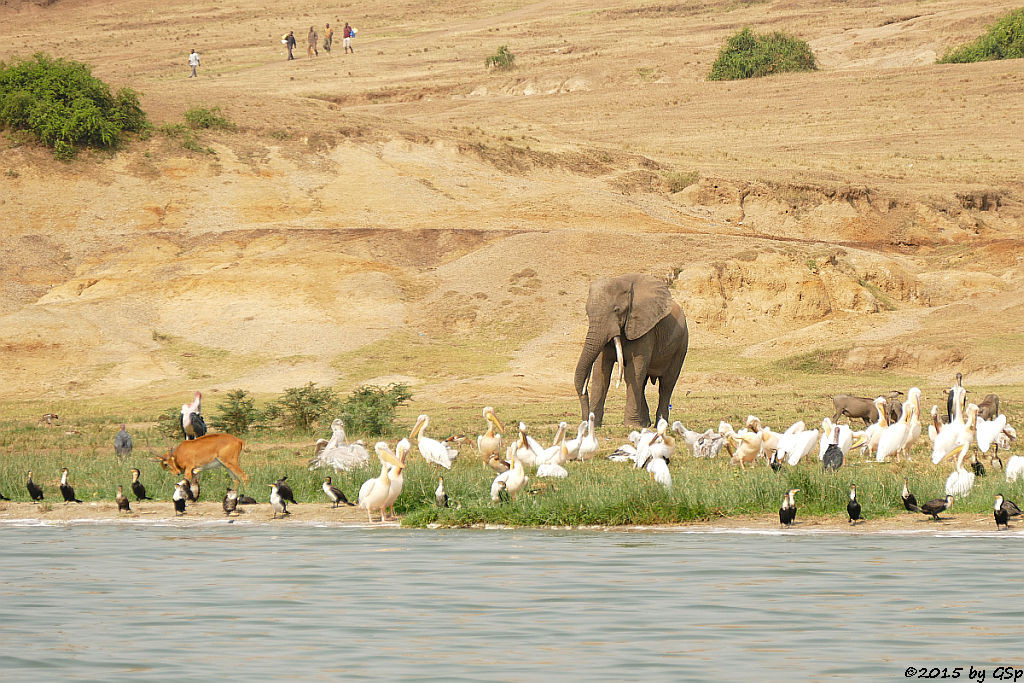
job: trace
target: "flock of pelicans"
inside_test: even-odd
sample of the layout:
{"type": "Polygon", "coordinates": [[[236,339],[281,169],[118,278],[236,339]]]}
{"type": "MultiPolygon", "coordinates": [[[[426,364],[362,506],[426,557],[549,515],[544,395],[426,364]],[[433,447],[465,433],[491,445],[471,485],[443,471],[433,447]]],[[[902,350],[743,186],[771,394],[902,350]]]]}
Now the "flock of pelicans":
{"type": "MultiPolygon", "coordinates": [[[[668,465],[680,441],[697,457],[716,457],[724,448],[733,464],[744,467],[762,458],[775,470],[796,465],[817,450],[823,469],[835,471],[844,465],[849,452],[858,448],[877,461],[906,458],[923,433],[930,439],[934,465],[950,457],[956,463],[945,484],[945,496],[919,504],[904,482],[901,498],[906,509],[939,519],[939,514],[952,507],[954,499],[969,496],[976,476],[985,472],[977,455],[972,456],[971,472],[963,466],[974,444],[981,455],[995,449],[989,463],[1003,465],[997,450],[1009,448],[1017,434],[998,410],[998,397],[983,418],[978,405],[967,402],[960,376],[948,392],[946,420],[940,420],[938,406],[933,406],[927,430],[921,420],[921,390],[912,387],[898,411],[891,410],[883,396],[873,400],[873,423],[865,416],[865,429],[857,431],[825,417],[821,429],[808,429],[801,420],[779,434],[751,415],[739,431],[725,422],[700,434],[677,422],[659,421],[655,428],[631,432],[628,442],[606,457],[615,462],[630,462],[667,489],[673,485],[668,465]]],[[[492,406],[482,410],[487,430],[476,439],[477,450],[485,463],[496,472],[489,491],[492,502],[513,501],[529,482],[526,467],[535,468],[536,477],[568,478],[567,462],[593,460],[599,449],[593,414],[578,426],[575,437],[570,439],[565,421],[560,424],[551,446],[545,447],[529,434],[526,424],[519,422],[517,438],[502,449],[503,427],[492,406]]],[[[395,519],[394,506],[403,488],[407,456],[415,446],[424,460],[446,470],[453,466],[465,437],[452,437],[442,441],[426,436],[430,418],[420,414],[408,438],[401,439],[392,450],[384,440],[372,447],[381,466],[379,475],[363,482],[355,504],[326,477],[321,488],[334,505],[358,505],[372,524],[375,511],[382,521],[395,519]]],[[[332,422],[332,439],[318,441],[309,470],[328,466],[339,472],[366,465],[371,457],[363,441],[348,442],[341,419],[332,422]]],[[[194,476],[177,481],[172,498],[176,514],[185,514],[186,504],[199,498],[199,479],[194,476]]],[[[273,516],[290,514],[286,506],[296,500],[284,477],[269,486],[273,516]]],[[[998,530],[1022,510],[1000,494],[995,497],[994,514],[998,530]]],[[[257,502],[229,487],[222,502],[227,516],[240,512],[238,506],[257,502]]],[[[784,494],[778,516],[783,526],[792,524],[796,516],[795,488],[784,494]]],[[[1012,456],[1003,468],[1010,483],[1024,473],[1024,456],[1012,456]]],[[[847,509],[851,525],[861,519],[861,507],[852,484],[847,509]]],[[[60,490],[65,502],[79,502],[68,480],[68,469],[63,467],[60,490]]],[[[130,486],[137,500],[150,500],[135,468],[130,486]]],[[[43,491],[29,472],[26,486],[33,501],[43,500],[43,491]]],[[[449,503],[442,476],[435,492],[437,506],[447,507],[449,503]]],[[[130,503],[119,485],[116,498],[119,510],[130,512],[130,503]]]]}

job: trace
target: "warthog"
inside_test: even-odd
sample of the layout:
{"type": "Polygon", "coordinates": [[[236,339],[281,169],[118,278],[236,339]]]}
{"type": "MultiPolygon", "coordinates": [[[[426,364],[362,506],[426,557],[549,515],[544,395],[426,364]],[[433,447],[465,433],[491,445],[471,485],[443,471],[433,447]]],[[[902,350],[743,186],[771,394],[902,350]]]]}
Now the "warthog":
{"type": "MultiPolygon", "coordinates": [[[[844,394],[839,394],[832,397],[835,413],[832,419],[834,424],[841,416],[848,416],[851,420],[856,418],[864,420],[866,425],[878,421],[878,413],[871,398],[860,397],[844,394]]],[[[902,411],[902,405],[900,399],[904,392],[899,391],[891,391],[885,395],[887,410],[887,418],[888,422],[894,422],[900,418],[902,411]]]]}

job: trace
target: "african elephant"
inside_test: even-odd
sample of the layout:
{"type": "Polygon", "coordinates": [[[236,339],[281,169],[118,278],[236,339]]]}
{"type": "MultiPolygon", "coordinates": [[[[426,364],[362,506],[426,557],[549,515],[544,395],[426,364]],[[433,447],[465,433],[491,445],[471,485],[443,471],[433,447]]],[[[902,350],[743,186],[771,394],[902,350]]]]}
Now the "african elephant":
{"type": "Polygon", "coordinates": [[[644,390],[648,380],[659,384],[659,400],[656,417],[668,419],[671,396],[688,350],[688,330],[685,316],[681,309],[672,299],[668,285],[663,281],[648,275],[634,273],[615,277],[595,280],[591,285],[586,307],[589,327],[575,371],[574,385],[580,400],[582,419],[587,420],[590,412],[594,413],[596,425],[601,425],[613,366],[618,357],[620,373],[628,386],[624,421],[627,426],[648,426],[652,423],[644,390]]]}

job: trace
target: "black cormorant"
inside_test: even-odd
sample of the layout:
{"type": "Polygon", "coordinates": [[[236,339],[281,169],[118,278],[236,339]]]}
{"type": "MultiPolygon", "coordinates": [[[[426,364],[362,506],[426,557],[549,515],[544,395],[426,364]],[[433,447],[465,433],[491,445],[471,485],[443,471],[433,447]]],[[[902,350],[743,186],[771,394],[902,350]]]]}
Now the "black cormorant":
{"type": "Polygon", "coordinates": [[[293,492],[289,485],[286,483],[287,475],[285,475],[278,479],[276,483],[279,494],[283,500],[293,504],[297,504],[294,498],[293,492]]]}
{"type": "Polygon", "coordinates": [[[44,497],[43,492],[41,487],[33,482],[32,478],[33,472],[29,471],[26,483],[26,487],[33,502],[43,501],[44,497]]]}
{"type": "Polygon", "coordinates": [[[1008,529],[1008,522],[1011,517],[1018,516],[1022,514],[1021,510],[1015,502],[1004,499],[1003,494],[997,494],[995,498],[994,511],[994,516],[996,523],[997,531],[1001,525],[1008,529]]]}
{"type": "Polygon", "coordinates": [[[847,505],[847,509],[851,525],[852,524],[861,519],[861,505],[856,498],[856,489],[855,485],[851,484],[850,491],[850,499],[847,505]]]}
{"type": "Polygon", "coordinates": [[[903,488],[901,493],[901,497],[904,506],[907,511],[916,512],[921,512],[917,505],[916,497],[909,491],[906,477],[904,477],[903,484],[903,488]]]}
{"type": "Polygon", "coordinates": [[[435,491],[435,500],[438,507],[445,508],[449,507],[449,501],[447,493],[444,487],[444,482],[443,477],[439,477],[439,484],[435,491]]]}
{"type": "Polygon", "coordinates": [[[341,503],[349,506],[354,506],[340,489],[332,485],[332,479],[329,475],[322,484],[322,488],[324,492],[333,503],[333,508],[337,508],[341,503]]]}
{"type": "Polygon", "coordinates": [[[132,481],[130,486],[133,493],[136,497],[138,501],[145,500],[152,500],[152,498],[147,496],[145,487],[139,480],[140,474],[140,470],[136,468],[132,468],[130,471],[132,475],[132,481]]]}
{"type": "Polygon", "coordinates": [[[933,522],[940,519],[938,515],[953,506],[953,496],[948,495],[944,498],[933,499],[917,507],[916,511],[933,517],[933,522]]]}
{"type": "Polygon", "coordinates": [[[76,498],[73,487],[69,484],[68,479],[69,471],[67,467],[63,467],[62,470],[60,489],[63,498],[66,504],[71,502],[82,503],[82,501],[76,498]]]}
{"type": "Polygon", "coordinates": [[[788,526],[794,522],[796,515],[795,494],[800,489],[790,489],[785,495],[779,511],[780,524],[788,526]]]}
{"type": "Polygon", "coordinates": [[[275,519],[279,511],[283,515],[290,515],[290,513],[287,509],[287,502],[280,494],[279,484],[269,484],[271,490],[270,499],[270,503],[273,509],[273,514],[272,519],[275,519]]]}
{"type": "Polygon", "coordinates": [[[238,497],[238,505],[254,505],[259,502],[254,498],[243,494],[239,494],[238,497]]]}

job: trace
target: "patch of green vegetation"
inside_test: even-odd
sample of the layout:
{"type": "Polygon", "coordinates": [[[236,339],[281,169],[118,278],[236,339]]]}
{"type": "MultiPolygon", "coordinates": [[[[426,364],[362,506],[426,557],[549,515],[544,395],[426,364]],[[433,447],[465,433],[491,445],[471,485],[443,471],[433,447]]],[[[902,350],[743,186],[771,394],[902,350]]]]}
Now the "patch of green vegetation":
{"type": "Polygon", "coordinates": [[[847,350],[835,350],[818,349],[808,352],[789,356],[780,360],[775,363],[777,369],[786,372],[796,372],[808,374],[831,374],[835,372],[837,364],[846,354],[847,350]]]}
{"type": "Polygon", "coordinates": [[[268,406],[263,415],[269,420],[278,420],[285,426],[307,433],[311,432],[315,423],[329,423],[332,415],[337,409],[339,398],[335,391],[328,387],[319,387],[312,381],[301,387],[294,387],[286,389],[282,397],[268,406]]]}
{"type": "Polygon", "coordinates": [[[166,124],[161,126],[157,129],[169,138],[178,140],[183,148],[197,153],[214,155],[215,151],[210,147],[203,147],[198,137],[193,129],[185,124],[166,124]]]}
{"type": "Polygon", "coordinates": [[[384,436],[393,425],[398,407],[408,402],[413,397],[407,385],[402,383],[392,383],[385,387],[365,386],[357,388],[340,406],[341,417],[348,429],[354,432],[363,433],[373,436],[384,436]]]}
{"type": "Polygon", "coordinates": [[[696,171],[689,171],[687,172],[665,172],[663,176],[668,186],[670,192],[674,194],[679,192],[695,183],[699,180],[699,173],[696,171]]]}
{"type": "Polygon", "coordinates": [[[1018,59],[1024,57],[1024,7],[1009,13],[995,22],[986,33],[973,42],[948,50],[936,63],[967,63],[1006,59],[1018,59]]]}
{"type": "Polygon", "coordinates": [[[219,430],[236,436],[240,436],[249,432],[251,426],[260,420],[262,413],[256,409],[253,397],[246,391],[240,389],[228,392],[225,399],[217,408],[218,412],[210,419],[210,425],[219,430]]]}
{"type": "Polygon", "coordinates": [[[494,55],[488,56],[485,60],[485,67],[501,71],[515,69],[515,55],[511,53],[506,45],[501,45],[494,55]]]}
{"type": "Polygon", "coordinates": [[[748,26],[732,36],[721,50],[708,76],[708,80],[732,80],[759,77],[788,72],[817,70],[817,64],[808,42],[782,32],[761,35],[755,34],[748,26]]]}
{"type": "Polygon", "coordinates": [[[812,274],[817,274],[819,270],[819,266],[814,258],[807,258],[806,264],[812,274]]]}
{"type": "Polygon", "coordinates": [[[237,128],[236,124],[222,115],[219,105],[211,108],[205,107],[191,107],[183,115],[187,125],[193,129],[214,129],[231,131],[235,131],[237,128]]]}
{"type": "Polygon", "coordinates": [[[115,148],[122,142],[125,132],[142,131],[147,125],[146,116],[141,108],[137,94],[131,89],[123,88],[112,94],[108,85],[92,75],[89,67],[82,63],[37,53],[30,59],[8,63],[0,61],[0,126],[14,130],[26,131],[43,144],[53,149],[55,156],[65,160],[73,158],[82,147],[115,148]]]}
{"type": "Polygon", "coordinates": [[[153,339],[161,345],[160,353],[168,360],[180,366],[189,380],[209,380],[215,378],[227,379],[254,366],[265,359],[260,355],[231,352],[225,349],[205,346],[184,340],[183,338],[154,331],[153,339]]]}
{"type": "Polygon", "coordinates": [[[895,311],[896,307],[892,300],[876,285],[863,279],[858,279],[858,283],[870,292],[884,309],[888,311],[895,311]]]}
{"type": "Polygon", "coordinates": [[[638,76],[642,82],[650,82],[655,80],[658,76],[658,71],[657,67],[645,66],[635,68],[638,76]]]}

